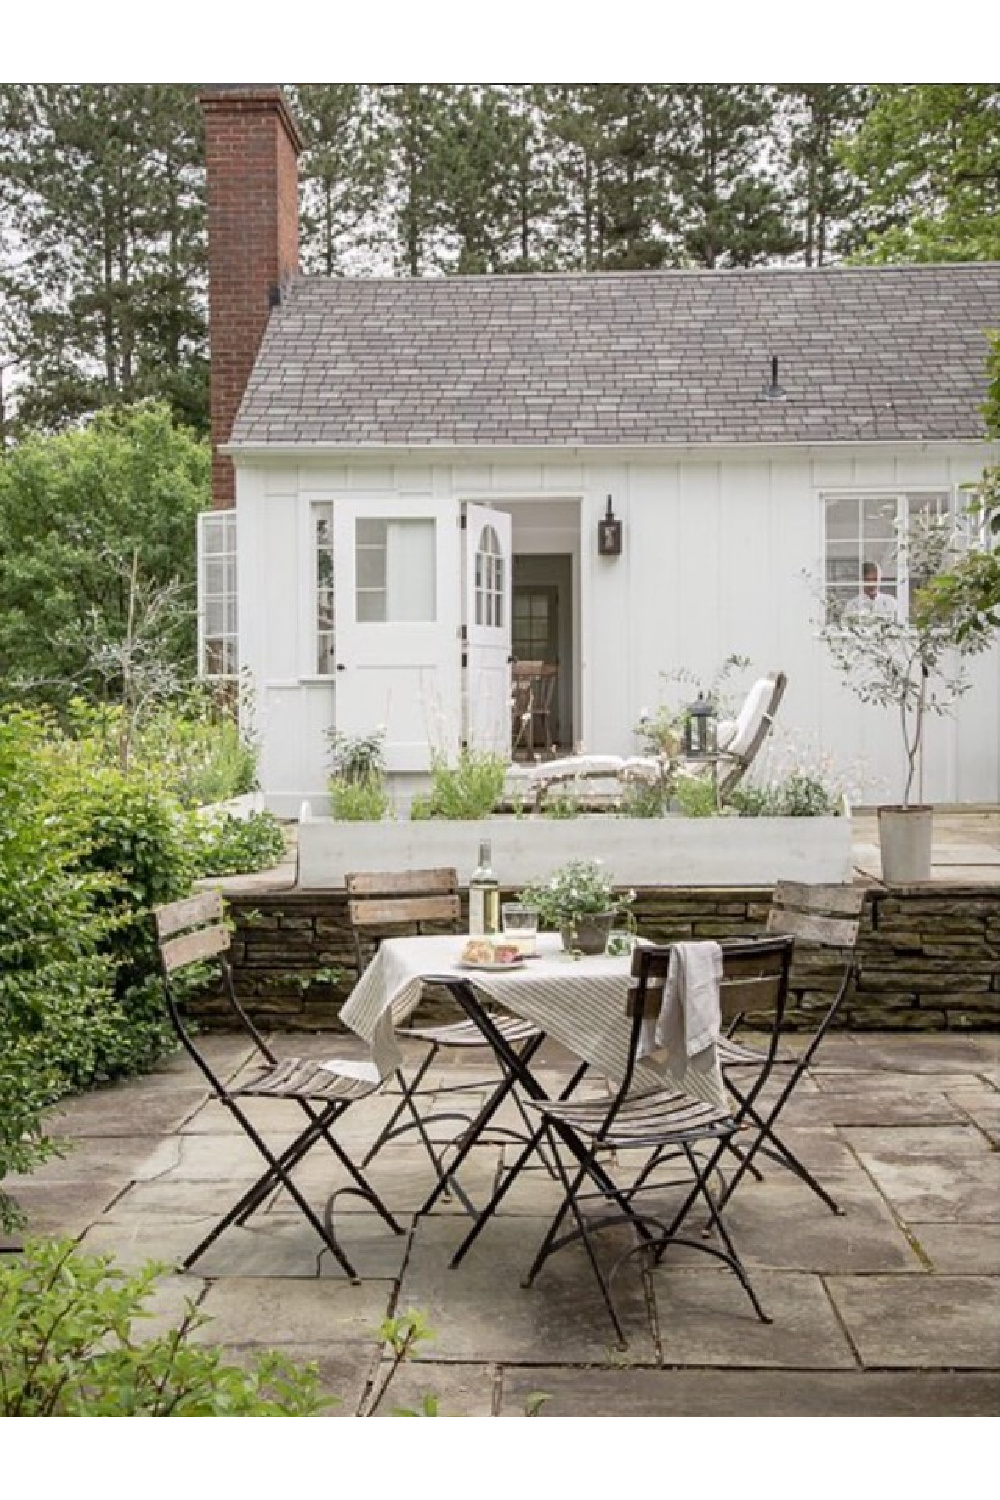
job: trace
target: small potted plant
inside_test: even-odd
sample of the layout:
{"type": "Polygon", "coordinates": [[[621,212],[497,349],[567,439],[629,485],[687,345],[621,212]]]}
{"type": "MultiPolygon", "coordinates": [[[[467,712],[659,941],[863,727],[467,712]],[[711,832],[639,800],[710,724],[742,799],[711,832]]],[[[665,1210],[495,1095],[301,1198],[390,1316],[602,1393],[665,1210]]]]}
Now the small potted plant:
{"type": "Polygon", "coordinates": [[[635,897],[635,891],[615,892],[613,875],[605,870],[601,860],[571,860],[558,869],[548,880],[531,883],[520,893],[519,900],[537,908],[541,927],[560,930],[565,948],[589,954],[604,953],[609,933],[621,914],[631,919],[629,908],[635,897]]]}

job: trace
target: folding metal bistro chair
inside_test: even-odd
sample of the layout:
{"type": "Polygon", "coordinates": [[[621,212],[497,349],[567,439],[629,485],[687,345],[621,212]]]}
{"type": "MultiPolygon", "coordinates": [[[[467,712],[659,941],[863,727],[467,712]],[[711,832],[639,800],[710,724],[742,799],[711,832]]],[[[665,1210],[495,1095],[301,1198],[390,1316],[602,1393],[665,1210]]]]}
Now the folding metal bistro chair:
{"type": "Polygon", "coordinates": [[[800,1011],[815,1010],[820,1019],[813,1032],[805,1031],[805,1044],[793,1052],[782,1046],[772,1061],[764,1049],[743,1043],[739,1034],[746,1024],[746,1016],[736,1017],[718,1047],[724,1081],[756,1134],[747,1144],[741,1140],[740,1163],[719,1199],[724,1205],[748,1171],[759,1177],[754,1161],[759,1154],[793,1171],[837,1215],[843,1212],[829,1193],[773,1129],[803,1075],[813,1062],[822,1041],[835,1020],[857,972],[856,945],[865,896],[864,887],[786,882],[776,884],[767,922],[767,933],[791,935],[795,940],[797,965],[801,963],[806,982],[820,978],[832,983],[833,999],[807,1000],[805,983],[792,980],[792,992],[800,1011]],[[755,1085],[760,1069],[777,1067],[783,1080],[774,1102],[747,1104],[748,1084],[755,1085]]]}
{"type": "MultiPolygon", "coordinates": [[[[639,1252],[654,1255],[657,1263],[671,1244],[683,1244],[720,1259],[736,1274],[761,1322],[769,1322],[731,1238],[710,1183],[767,1076],[765,1068],[748,1091],[745,1107],[734,1112],[670,1088],[630,1093],[645,1020],[659,1015],[671,954],[670,946],[640,946],[634,950],[628,1012],[631,1019],[627,1062],[623,1078],[612,1099],[564,1100],[532,1103],[545,1127],[566,1195],[522,1284],[528,1288],[552,1253],[580,1239],[584,1246],[622,1348],[627,1342],[611,1293],[614,1276],[628,1257],[639,1252]],[[678,1187],[677,1181],[656,1181],[656,1168],[679,1157],[686,1165],[681,1206],[652,1214],[639,1206],[643,1195],[678,1187]],[[639,1238],[605,1273],[597,1254],[595,1236],[601,1229],[625,1223],[639,1238]],[[618,1158],[623,1175],[610,1190],[600,1185],[598,1157],[608,1151],[641,1153],[642,1165],[629,1182],[625,1179],[623,1158],[618,1158]],[[699,1201],[707,1206],[715,1242],[700,1233],[685,1236],[681,1232],[690,1213],[699,1201]],[[558,1131],[570,1130],[583,1150],[572,1176],[557,1150],[558,1131]],[[591,1217],[586,1210],[594,1201],[610,1210],[591,1217]],[[569,1215],[575,1227],[559,1232],[569,1215]]],[[[770,1052],[776,1053],[787,993],[793,938],[767,937],[722,947],[723,959],[720,1006],[722,1022],[748,1009],[767,1008],[773,1015],[770,1052]]]]}
{"type": "Polygon", "coordinates": [[[171,1021],[184,1048],[208,1082],[215,1098],[231,1113],[264,1160],[266,1169],[183,1261],[185,1269],[193,1265],[226,1228],[235,1223],[243,1224],[274,1189],[283,1186],[351,1280],[359,1277],[334,1234],[334,1203],[341,1192],[358,1195],[367,1200],[396,1234],[403,1230],[330,1130],[350,1106],[379,1089],[383,1072],[376,1060],[323,1062],[293,1057],[279,1058],[273,1053],[237,999],[227,953],[231,936],[224,922],[222,896],[214,891],[154,909],[165,997],[171,1021]],[[179,975],[207,962],[217,963],[224,991],[238,1023],[252,1043],[259,1060],[257,1071],[245,1081],[231,1087],[218,1076],[197,1044],[182,1014],[179,975]],[[322,1221],[290,1175],[310,1149],[322,1139],[352,1179],[352,1184],[329,1196],[322,1221]],[[247,1113],[246,1101],[256,1098],[279,1099],[297,1107],[307,1122],[299,1134],[279,1152],[271,1149],[247,1113]]]}
{"type": "MultiPolygon", "coordinates": [[[[521,1140],[521,1133],[490,1123],[505,1098],[511,1094],[530,1134],[529,1124],[509,1072],[501,1067],[502,1077],[482,1110],[438,1109],[422,1113],[417,1101],[422,1097],[458,1097],[483,1088],[482,1078],[456,1084],[420,1087],[441,1050],[450,1050],[496,1060],[492,1046],[471,1018],[453,1022],[397,1028],[397,1036],[428,1044],[427,1051],[411,1079],[399,1068],[395,1078],[402,1098],[362,1161],[366,1167],[390,1140],[415,1129],[435,1169],[440,1196],[447,1197],[453,1192],[470,1214],[476,1211],[458,1181],[448,1176],[443,1155],[450,1148],[458,1148],[463,1137],[445,1142],[433,1140],[427,1127],[446,1121],[461,1122],[482,1141],[487,1133],[521,1140]]],[[[351,872],[344,877],[359,975],[383,938],[404,932],[459,931],[461,913],[457,871],[451,867],[400,872],[351,872]]],[[[544,1039],[542,1030],[528,1021],[493,1011],[491,1017],[504,1039],[527,1061],[544,1039]]]]}

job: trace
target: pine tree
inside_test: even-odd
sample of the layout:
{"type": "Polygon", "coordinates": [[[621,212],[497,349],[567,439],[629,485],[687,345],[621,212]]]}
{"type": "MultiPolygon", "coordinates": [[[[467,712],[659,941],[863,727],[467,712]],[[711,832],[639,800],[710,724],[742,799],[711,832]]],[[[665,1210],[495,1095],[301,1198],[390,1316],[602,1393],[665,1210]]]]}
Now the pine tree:
{"type": "Polygon", "coordinates": [[[870,106],[870,90],[866,85],[842,84],[799,84],[781,86],[779,115],[788,135],[785,144],[788,178],[804,262],[808,266],[822,266],[835,257],[848,241],[852,217],[860,202],[860,184],[844,163],[842,147],[860,127],[870,106]]]}
{"type": "Polygon", "coordinates": [[[389,146],[387,122],[378,91],[361,84],[311,84],[294,86],[290,101],[307,143],[299,161],[301,257],[303,269],[324,275],[377,273],[388,254],[391,230],[384,208],[389,146]]]}
{"type": "Polygon", "coordinates": [[[758,265],[790,254],[796,245],[787,196],[780,187],[773,158],[775,93],[772,87],[757,85],[683,84],[672,89],[669,104],[670,120],[664,158],[669,172],[672,221],[676,228],[671,247],[672,262],[714,268],[758,265]]]}
{"type": "Polygon", "coordinates": [[[15,249],[0,278],[6,311],[3,340],[19,367],[19,426],[54,431],[105,405],[162,395],[185,421],[203,430],[207,425],[204,190],[200,116],[193,87],[158,85],[5,85],[0,92],[0,177],[3,181],[2,213],[15,249]]]}

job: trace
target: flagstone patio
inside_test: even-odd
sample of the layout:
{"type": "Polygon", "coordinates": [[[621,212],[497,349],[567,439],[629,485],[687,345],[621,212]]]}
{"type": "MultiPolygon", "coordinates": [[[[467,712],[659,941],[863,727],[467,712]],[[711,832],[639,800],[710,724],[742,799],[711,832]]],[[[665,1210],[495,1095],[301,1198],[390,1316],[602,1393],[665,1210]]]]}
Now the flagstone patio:
{"type": "MultiPolygon", "coordinates": [[[[541,1169],[524,1175],[458,1270],[447,1263],[468,1222],[454,1204],[421,1219],[413,1214],[432,1184],[422,1149],[400,1144],[375,1160],[371,1176],[407,1229],[397,1238],[371,1213],[348,1208],[337,1220],[363,1282],[350,1286],[298,1211],[277,1193],[247,1227],[229,1229],[190,1273],[169,1272],[158,1284],[153,1328],[176,1319],[189,1296],[212,1317],[202,1335],[236,1354],[269,1346],[318,1363],[326,1387],[343,1399],[336,1414],[357,1415],[377,1375],[382,1352],[377,1330],[385,1315],[412,1308],[424,1310],[436,1335],[398,1375],[383,1410],[435,1393],[442,1415],[521,1416],[531,1392],[548,1394],[542,1415],[945,1415],[1000,1414],[1000,1038],[981,1034],[834,1034],[786,1117],[793,1146],[832,1185],[847,1212],[836,1218],[798,1182],[772,1167],[761,1184],[745,1183],[731,1204],[730,1223],[773,1324],[758,1324],[734,1276],[680,1246],[650,1275],[634,1256],[617,1281],[629,1348],[618,1350],[592,1274],[578,1246],[555,1257],[529,1291],[519,1285],[557,1202],[555,1186],[541,1169]]],[[[257,1171],[251,1150],[228,1116],[208,1099],[186,1059],[176,1056],[152,1074],[67,1101],[50,1126],[74,1142],[68,1155],[9,1185],[29,1215],[29,1233],[76,1235],[85,1250],[109,1252],[128,1266],[152,1257],[178,1262],[257,1171]]],[[[337,1166],[317,1148],[296,1175],[311,1202],[322,1204],[339,1179],[337,1166]]],[[[377,1095],[347,1113],[342,1136],[356,1146],[371,1137],[389,1102],[377,1095]]],[[[462,1184],[481,1203],[495,1178],[501,1148],[477,1147],[462,1184]]],[[[281,1036],[277,1048],[344,1057],[359,1046],[341,1035],[281,1036]]],[[[230,1077],[246,1061],[246,1047],[220,1034],[206,1041],[215,1063],[230,1077]]],[[[553,1083],[565,1073],[567,1057],[549,1045],[539,1075],[553,1083]]],[[[280,1132],[282,1104],[257,1101],[259,1116],[280,1132]]]]}

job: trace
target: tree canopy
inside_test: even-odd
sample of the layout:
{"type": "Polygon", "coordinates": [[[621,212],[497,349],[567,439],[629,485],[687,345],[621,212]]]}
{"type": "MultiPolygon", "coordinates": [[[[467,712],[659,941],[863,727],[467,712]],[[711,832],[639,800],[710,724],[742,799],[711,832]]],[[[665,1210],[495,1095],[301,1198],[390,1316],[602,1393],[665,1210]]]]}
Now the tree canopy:
{"type": "Polygon", "coordinates": [[[90,685],[98,696],[117,688],[96,676],[89,646],[100,632],[110,641],[121,639],[127,626],[129,562],[137,552],[146,583],[165,587],[176,578],[188,587],[190,608],[183,629],[166,645],[188,678],[194,675],[195,616],[193,591],[197,513],[210,503],[208,442],[176,426],[166,406],[145,404],[128,409],[101,412],[85,430],[25,439],[0,464],[0,700],[20,701],[27,697],[62,705],[75,689],[90,685]]]}

